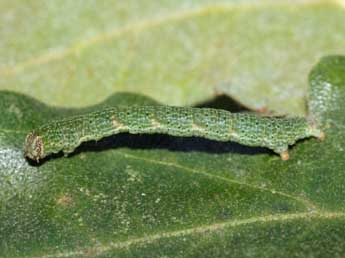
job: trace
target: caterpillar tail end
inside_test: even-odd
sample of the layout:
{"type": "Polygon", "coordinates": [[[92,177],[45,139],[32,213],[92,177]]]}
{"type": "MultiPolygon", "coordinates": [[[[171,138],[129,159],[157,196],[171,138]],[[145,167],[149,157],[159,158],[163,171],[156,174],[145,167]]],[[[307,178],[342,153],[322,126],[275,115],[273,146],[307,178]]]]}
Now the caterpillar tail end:
{"type": "Polygon", "coordinates": [[[311,136],[315,137],[319,140],[321,141],[325,140],[326,136],[326,134],[322,131],[318,125],[314,120],[310,120],[309,123],[309,125],[307,129],[307,136],[311,136]]]}
{"type": "Polygon", "coordinates": [[[322,130],[317,137],[317,139],[321,140],[319,141],[324,141],[326,137],[326,135],[322,130]]]}
{"type": "Polygon", "coordinates": [[[325,140],[326,136],[326,134],[322,131],[319,129],[315,128],[311,128],[310,131],[310,135],[316,137],[318,140],[323,141],[325,140]]]}

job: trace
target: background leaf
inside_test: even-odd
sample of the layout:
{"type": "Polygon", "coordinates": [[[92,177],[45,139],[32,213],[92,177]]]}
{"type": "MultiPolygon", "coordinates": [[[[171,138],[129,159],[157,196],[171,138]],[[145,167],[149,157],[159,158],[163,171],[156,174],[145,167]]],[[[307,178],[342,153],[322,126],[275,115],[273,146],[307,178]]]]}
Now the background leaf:
{"type": "Polygon", "coordinates": [[[144,94],[169,105],[192,105],[206,100],[214,95],[215,89],[230,94],[239,101],[254,109],[266,108],[275,112],[304,115],[306,75],[321,56],[332,54],[345,54],[341,43],[345,41],[345,18],[343,6],[335,2],[323,1],[302,1],[291,4],[286,2],[266,1],[255,2],[241,1],[240,5],[232,1],[193,1],[189,0],[173,1],[110,1],[62,1],[58,4],[53,1],[38,0],[23,3],[3,1],[0,5],[2,26],[0,48],[0,88],[14,90],[34,96],[47,103],[65,106],[84,106],[98,103],[115,92],[126,91],[144,94]]]}
{"type": "MultiPolygon", "coordinates": [[[[159,5],[148,1],[141,5],[135,1],[122,6],[110,3],[67,1],[59,6],[54,2],[33,1],[22,5],[7,3],[0,6],[5,26],[0,32],[3,36],[1,51],[1,87],[29,94],[49,103],[70,106],[96,105],[82,108],[56,108],[27,96],[9,91],[0,91],[0,108],[2,115],[0,122],[0,256],[57,257],[230,257],[342,257],[345,250],[344,193],[345,178],[343,174],[344,118],[344,58],[338,57],[339,63],[336,67],[324,60],[316,69],[316,74],[333,74],[329,82],[340,90],[339,98],[334,103],[338,111],[328,115],[330,124],[326,131],[326,141],[321,143],[314,139],[299,142],[291,151],[291,160],[283,163],[278,156],[265,149],[244,147],[233,143],[220,143],[197,138],[182,138],[159,135],[133,135],[123,134],[83,145],[70,157],[54,156],[39,165],[29,162],[23,158],[23,144],[25,136],[31,129],[49,120],[91,111],[110,105],[159,104],[154,100],[138,94],[111,93],[121,90],[136,91],[158,99],[164,104],[191,104],[206,101],[213,95],[214,87],[232,93],[238,101],[255,108],[264,106],[277,112],[303,114],[305,81],[312,64],[323,54],[343,51],[339,42],[344,36],[342,22],[344,9],[338,4],[305,2],[293,6],[285,3],[252,5],[206,2],[163,2],[159,5]],[[259,94],[269,87],[269,102],[259,94]]],[[[205,104],[222,106],[217,99],[205,104]]]]}

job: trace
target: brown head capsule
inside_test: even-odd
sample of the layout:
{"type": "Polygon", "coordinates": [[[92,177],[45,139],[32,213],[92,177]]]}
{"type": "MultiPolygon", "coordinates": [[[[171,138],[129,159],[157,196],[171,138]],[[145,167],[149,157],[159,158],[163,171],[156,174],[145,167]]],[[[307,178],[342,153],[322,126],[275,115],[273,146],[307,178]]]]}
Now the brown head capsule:
{"type": "Polygon", "coordinates": [[[42,138],[34,132],[32,132],[28,134],[25,141],[24,150],[24,156],[36,161],[39,162],[39,158],[40,159],[44,158],[44,148],[42,138]]]}

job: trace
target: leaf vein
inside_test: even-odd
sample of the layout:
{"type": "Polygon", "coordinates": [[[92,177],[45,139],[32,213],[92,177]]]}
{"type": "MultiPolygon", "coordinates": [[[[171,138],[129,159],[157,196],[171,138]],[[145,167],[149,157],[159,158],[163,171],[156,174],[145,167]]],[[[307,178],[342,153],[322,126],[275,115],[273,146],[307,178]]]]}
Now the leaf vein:
{"type": "Polygon", "coordinates": [[[270,189],[266,187],[263,187],[247,183],[217,175],[211,174],[207,172],[198,170],[191,168],[178,164],[170,162],[160,161],[153,159],[143,158],[132,154],[124,153],[119,154],[126,158],[130,158],[140,160],[154,164],[172,167],[182,169],[188,172],[195,174],[206,176],[212,179],[220,180],[226,182],[230,184],[235,184],[261,191],[269,192],[274,195],[278,195],[293,199],[303,204],[307,210],[312,211],[316,211],[317,209],[316,205],[309,200],[308,199],[293,195],[280,191],[274,189],[270,189]]]}
{"type": "Polygon", "coordinates": [[[110,242],[106,244],[83,249],[82,250],[63,252],[40,256],[41,258],[60,257],[73,257],[80,255],[92,254],[94,256],[100,255],[111,250],[128,248],[134,245],[150,244],[156,241],[166,238],[173,238],[196,234],[201,234],[209,232],[213,232],[226,229],[227,228],[233,228],[258,223],[285,222],[301,219],[302,220],[311,220],[320,219],[318,220],[345,218],[345,213],[341,212],[301,212],[299,213],[276,214],[236,220],[229,220],[222,222],[185,229],[168,232],[162,232],[146,236],[129,239],[125,241],[114,242],[110,242]]]}

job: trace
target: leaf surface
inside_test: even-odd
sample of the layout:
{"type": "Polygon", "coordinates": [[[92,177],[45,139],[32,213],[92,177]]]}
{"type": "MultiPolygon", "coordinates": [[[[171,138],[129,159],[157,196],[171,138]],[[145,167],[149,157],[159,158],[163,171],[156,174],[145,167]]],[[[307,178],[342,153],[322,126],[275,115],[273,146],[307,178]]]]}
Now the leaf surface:
{"type": "Polygon", "coordinates": [[[344,195],[344,141],[343,130],[345,123],[343,116],[345,89],[345,57],[330,57],[324,59],[313,71],[311,78],[314,82],[320,78],[333,87],[338,94],[334,100],[332,112],[327,113],[326,140],[322,143],[314,139],[303,140],[291,149],[291,160],[284,162],[276,155],[264,149],[240,146],[234,143],[222,143],[196,138],[182,138],[159,135],[136,135],[122,134],[82,145],[72,156],[54,155],[38,165],[23,159],[23,144],[26,133],[47,120],[90,111],[106,105],[158,104],[146,97],[129,94],[116,94],[100,105],[82,109],[69,109],[53,108],[26,96],[4,91],[0,93],[0,100],[3,117],[0,124],[0,170],[1,184],[0,199],[1,203],[0,224],[2,254],[6,256],[24,255],[52,257],[99,256],[116,256],[125,257],[148,256],[221,257],[234,254],[238,257],[257,256],[278,257],[341,257],[344,251],[345,202],[344,195]]]}

